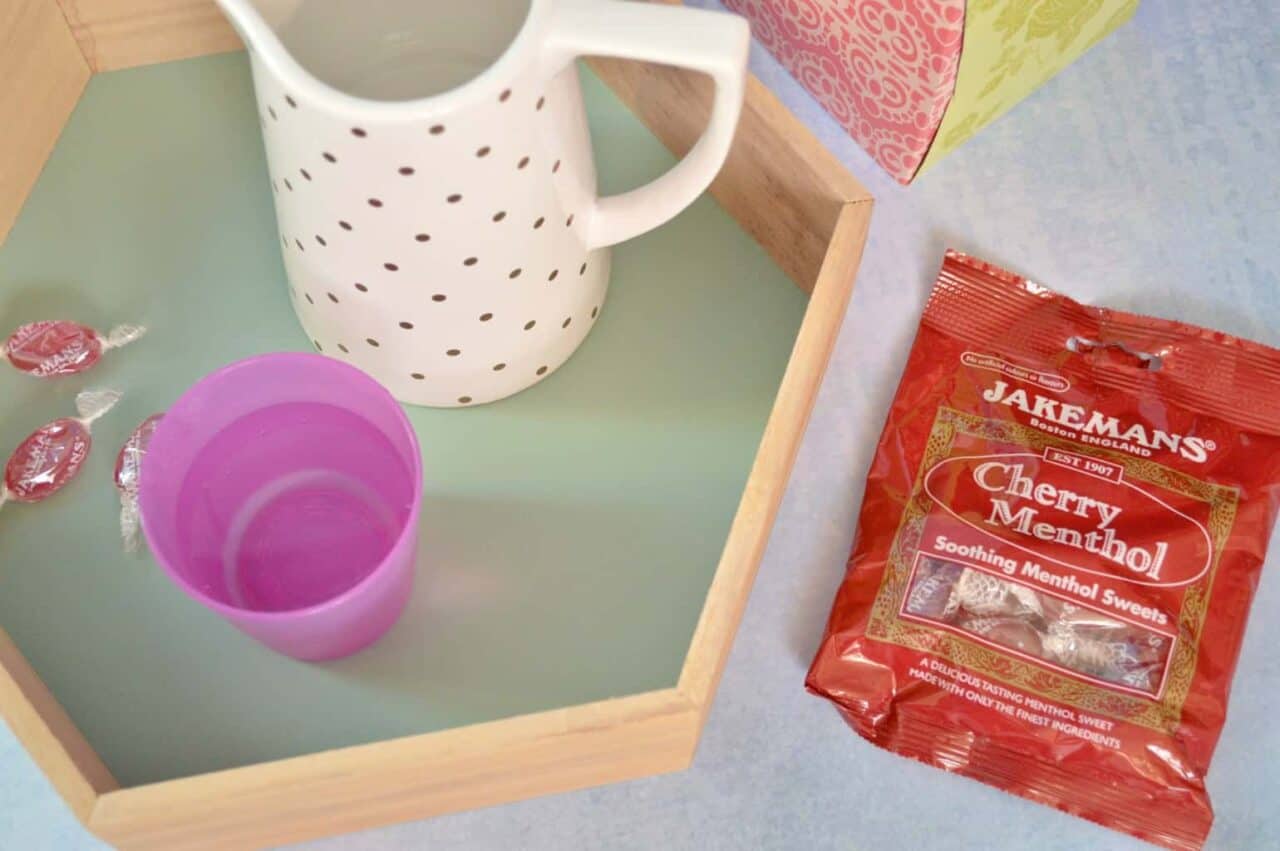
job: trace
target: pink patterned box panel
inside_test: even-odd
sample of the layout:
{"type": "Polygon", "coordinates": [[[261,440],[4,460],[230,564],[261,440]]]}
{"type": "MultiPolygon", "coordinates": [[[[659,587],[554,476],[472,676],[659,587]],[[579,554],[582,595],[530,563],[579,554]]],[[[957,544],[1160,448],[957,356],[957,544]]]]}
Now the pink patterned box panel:
{"type": "Polygon", "coordinates": [[[959,65],[965,23],[965,0],[725,0],[726,6],[750,18],[755,36],[895,179],[908,184],[924,161],[952,96],[959,65]]]}

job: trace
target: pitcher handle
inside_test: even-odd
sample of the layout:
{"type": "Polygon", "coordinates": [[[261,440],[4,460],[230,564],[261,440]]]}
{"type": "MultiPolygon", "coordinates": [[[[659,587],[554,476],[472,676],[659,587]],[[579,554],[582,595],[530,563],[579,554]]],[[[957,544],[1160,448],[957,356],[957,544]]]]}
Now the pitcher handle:
{"type": "Polygon", "coordinates": [[[750,33],[746,19],[728,13],[626,0],[560,0],[545,43],[553,62],[572,62],[577,56],[594,55],[660,63],[706,73],[715,81],[715,96],[707,128],[692,149],[668,172],[644,186],[615,195],[597,198],[590,213],[586,240],[589,248],[601,248],[628,240],[665,223],[689,205],[706,189],[722,166],[729,151],[743,103],[750,33]]]}

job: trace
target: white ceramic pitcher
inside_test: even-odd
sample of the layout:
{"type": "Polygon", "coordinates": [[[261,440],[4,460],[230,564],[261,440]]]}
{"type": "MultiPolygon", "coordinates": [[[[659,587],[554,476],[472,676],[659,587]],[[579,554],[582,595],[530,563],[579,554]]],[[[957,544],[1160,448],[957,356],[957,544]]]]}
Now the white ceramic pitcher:
{"type": "Polygon", "coordinates": [[[404,402],[436,406],[479,404],[503,398],[537,382],[560,366],[582,342],[602,309],[609,276],[609,247],[669,220],[705,190],[727,155],[742,103],[748,35],[745,20],[729,14],[619,0],[217,0],[249,48],[286,269],[295,311],[316,349],[364,368],[404,402]],[[715,103],[706,132],[682,162],[649,185],[614,196],[597,198],[595,170],[574,59],[582,55],[604,55],[663,63],[703,71],[716,81],[715,103]]]}

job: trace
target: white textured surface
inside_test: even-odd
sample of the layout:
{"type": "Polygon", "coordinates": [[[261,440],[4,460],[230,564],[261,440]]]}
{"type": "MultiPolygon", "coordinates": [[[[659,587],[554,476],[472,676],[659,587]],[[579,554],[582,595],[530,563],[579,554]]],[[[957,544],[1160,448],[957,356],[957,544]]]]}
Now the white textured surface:
{"type": "MultiPolygon", "coordinates": [[[[366,849],[793,849],[970,848],[1117,849],[1149,847],[1052,810],[880,751],[849,732],[831,707],[802,691],[803,675],[844,565],[867,464],[943,247],[954,246],[1008,265],[1085,301],[1189,320],[1280,346],[1280,59],[1280,8],[1270,0],[1146,0],[1134,20],[907,190],[888,180],[766,55],[752,57],[756,69],[878,197],[871,239],[844,329],[694,767],[688,772],[327,840],[309,847],[331,851],[366,849]]],[[[1235,682],[1232,708],[1208,783],[1219,816],[1209,846],[1220,850],[1280,847],[1279,797],[1280,675],[1280,578],[1264,575],[1235,682]]],[[[5,728],[0,726],[0,849],[100,848],[82,832],[5,728]]]]}

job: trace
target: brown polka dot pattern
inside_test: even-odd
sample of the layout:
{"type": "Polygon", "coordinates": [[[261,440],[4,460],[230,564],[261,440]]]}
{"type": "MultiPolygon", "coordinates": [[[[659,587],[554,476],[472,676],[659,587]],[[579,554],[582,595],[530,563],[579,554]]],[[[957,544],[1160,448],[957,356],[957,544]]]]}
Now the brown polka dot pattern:
{"type": "MultiPolygon", "coordinates": [[[[341,332],[345,322],[356,322],[355,328],[369,322],[366,332],[376,335],[362,338],[373,349],[389,348],[382,357],[398,361],[406,356],[405,341],[439,339],[439,322],[456,323],[458,319],[453,302],[460,301],[465,309],[472,299],[493,297],[498,301],[486,306],[497,308],[470,315],[489,327],[468,332],[456,325],[444,326],[460,328],[454,347],[443,350],[446,358],[457,360],[462,368],[504,372],[511,366],[518,374],[544,376],[558,360],[542,364],[537,350],[524,347],[542,345],[543,335],[531,333],[540,326],[546,328],[559,320],[562,329],[569,329],[575,316],[581,317],[589,307],[591,321],[599,315],[600,305],[582,305],[572,289],[557,288],[556,304],[568,313],[542,315],[541,309],[555,310],[550,301],[544,309],[536,302],[521,322],[517,314],[500,323],[493,320],[504,312],[504,294],[492,288],[503,279],[501,270],[506,269],[506,281],[521,279],[527,267],[534,275],[545,274],[547,282],[557,282],[560,270],[542,265],[548,257],[572,268],[572,253],[566,258],[554,253],[546,255],[537,246],[551,239],[554,245],[573,246],[580,237],[546,226],[560,214],[566,228],[572,229],[576,220],[574,214],[557,208],[555,195],[549,196],[552,204],[541,210],[529,210],[529,199],[538,200],[553,185],[550,176],[558,174],[565,163],[543,147],[504,152],[501,143],[505,137],[497,135],[488,138],[468,139],[469,128],[464,127],[458,145],[447,145],[421,161],[416,161],[414,148],[399,145],[394,126],[379,132],[381,125],[371,134],[365,127],[340,125],[331,130],[336,136],[311,148],[309,156],[334,167],[333,175],[339,179],[326,179],[325,165],[315,175],[300,163],[272,162],[271,188],[278,196],[282,186],[289,193],[301,190],[294,209],[317,210],[330,213],[324,221],[312,222],[306,214],[296,219],[282,212],[282,224],[291,232],[312,234],[304,243],[301,239],[281,234],[283,249],[305,252],[307,245],[329,248],[330,240],[337,240],[334,253],[320,253],[336,272],[358,276],[362,270],[349,263],[347,257],[367,250],[361,241],[342,240],[342,236],[360,229],[362,237],[370,233],[379,246],[386,241],[411,240],[421,244],[431,243],[433,247],[420,249],[400,260],[381,262],[384,272],[407,272],[392,286],[390,280],[374,281],[385,285],[372,299],[349,299],[349,306],[334,292],[326,289],[323,279],[312,281],[301,278],[289,285],[297,309],[306,314],[304,323],[310,328],[314,317],[325,316],[326,327],[341,332]],[[511,214],[526,223],[523,239],[518,231],[505,230],[503,242],[485,242],[482,236],[460,238],[453,231],[468,213],[467,206],[475,207],[474,188],[463,182],[451,188],[446,182],[442,189],[455,191],[426,198],[414,194],[415,183],[394,183],[396,176],[411,178],[424,174],[430,180],[449,180],[452,175],[503,174],[503,178],[493,177],[510,197],[492,196],[492,200],[506,201],[513,205],[489,213],[492,224],[503,223],[511,214]],[[343,164],[360,161],[361,157],[382,157],[383,177],[374,174],[364,188],[368,197],[353,199],[357,209],[343,209],[331,202],[330,194],[343,187],[343,164]],[[400,304],[410,316],[415,313],[414,303],[408,298],[421,299],[425,295],[439,307],[421,316],[421,322],[387,319],[385,312],[390,304],[400,304]],[[465,267],[475,269],[468,277],[467,289],[456,294],[448,288],[455,282],[437,274],[440,263],[459,262],[465,267]],[[453,173],[440,171],[438,162],[452,157],[472,164],[453,173]],[[421,216],[421,230],[396,231],[405,216],[421,216]],[[505,341],[515,329],[509,323],[512,318],[524,334],[518,347],[507,349],[505,341]],[[385,330],[379,323],[418,333],[399,337],[385,330]],[[368,216],[379,215],[371,211],[386,210],[376,222],[360,219],[362,208],[368,216]],[[358,148],[359,140],[369,139],[378,136],[373,145],[358,148]],[[322,303],[326,297],[330,305],[317,307],[316,291],[322,303]],[[301,308],[300,295],[305,298],[311,310],[301,308]],[[473,359],[485,358],[478,363],[469,363],[467,351],[473,359]],[[533,247],[528,255],[521,253],[522,246],[533,247]],[[439,205],[437,213],[423,203],[439,205]],[[281,172],[292,173],[294,178],[280,177],[281,172]],[[478,335],[478,346],[467,333],[478,335]],[[303,184],[295,186],[292,180],[303,180],[303,184]],[[455,204],[458,210],[444,211],[455,204]],[[464,204],[464,193],[471,203],[464,204]],[[439,223],[433,216],[441,216],[439,223]]],[[[307,132],[311,145],[324,137],[310,125],[281,120],[281,115],[295,109],[304,116],[309,111],[290,95],[277,91],[274,104],[266,105],[266,116],[259,115],[265,134],[307,132]]],[[[374,370],[384,368],[381,362],[367,363],[358,354],[352,355],[346,344],[324,336],[326,330],[317,328],[320,332],[312,341],[317,351],[324,351],[325,347],[350,358],[358,365],[374,370]]],[[[428,362],[420,362],[419,371],[398,373],[401,386],[412,382],[444,381],[446,376],[434,376],[428,362]]],[[[465,388],[469,393],[455,397],[458,404],[467,405],[477,398],[487,402],[482,377],[480,383],[455,387],[454,392],[465,388]]],[[[520,99],[524,110],[532,105],[534,113],[543,111],[548,102],[547,95],[534,93],[536,98],[520,99]]],[[[498,93],[494,109],[515,99],[515,93],[509,88],[498,93]]],[[[446,133],[445,123],[434,123],[425,129],[431,137],[446,133]]],[[[371,294],[371,288],[357,279],[352,285],[358,294],[371,294]]],[[[290,210],[292,198],[286,195],[276,202],[281,210],[290,210]]],[[[519,115],[522,111],[503,106],[502,115],[519,115]]],[[[579,276],[586,276],[588,263],[584,260],[579,267],[579,276]]],[[[577,337],[551,335],[566,341],[577,337]]],[[[524,291],[520,288],[509,288],[509,292],[524,291]]],[[[394,388],[394,379],[388,376],[387,380],[394,388]]],[[[267,149],[280,150],[277,143],[267,149]]],[[[454,372],[454,379],[463,374],[454,372]]]]}

